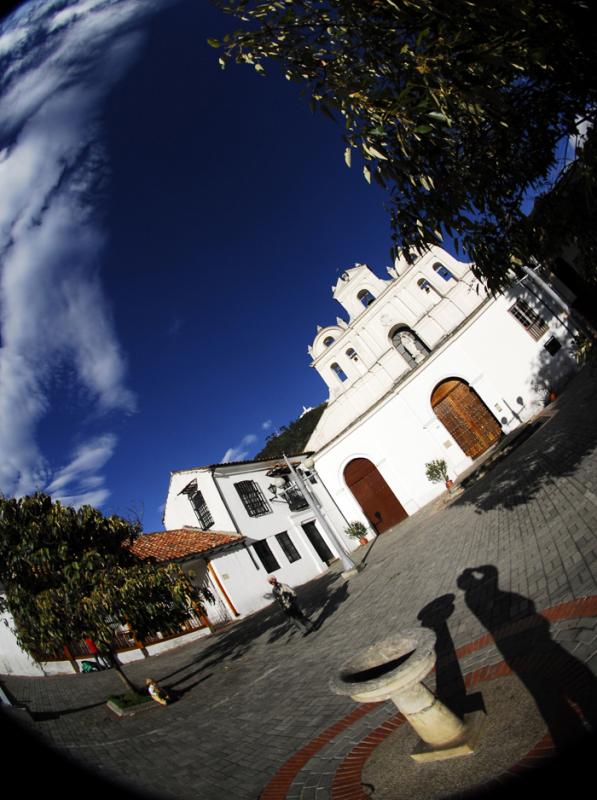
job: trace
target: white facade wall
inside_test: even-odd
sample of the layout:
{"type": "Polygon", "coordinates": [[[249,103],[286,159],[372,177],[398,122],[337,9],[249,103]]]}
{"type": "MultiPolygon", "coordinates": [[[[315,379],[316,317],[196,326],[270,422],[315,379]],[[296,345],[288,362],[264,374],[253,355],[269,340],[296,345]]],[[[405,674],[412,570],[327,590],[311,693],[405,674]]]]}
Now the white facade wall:
{"type": "Polygon", "coordinates": [[[0,674],[9,674],[28,676],[41,676],[45,674],[41,666],[19,647],[14,632],[14,621],[11,615],[7,612],[0,613],[0,674]]]}
{"type": "MultiPolygon", "coordinates": [[[[231,609],[242,615],[256,611],[272,602],[267,579],[271,574],[281,581],[295,587],[327,572],[328,566],[318,555],[303,529],[305,523],[313,522],[322,538],[334,557],[339,555],[337,544],[320,523],[310,507],[292,512],[285,501],[273,499],[269,487],[273,479],[266,474],[282,459],[273,459],[265,462],[221,464],[214,468],[203,468],[173,473],[164,515],[165,525],[169,529],[200,525],[188,497],[180,493],[191,480],[196,480],[214,520],[213,531],[236,531],[247,537],[244,545],[213,556],[210,561],[224,592],[216,585],[217,594],[231,609]],[[258,485],[270,511],[257,517],[251,517],[234,485],[242,481],[253,481],[258,485]],[[252,543],[265,539],[280,568],[268,573],[261,561],[252,543]],[[290,562],[275,535],[287,532],[300,557],[297,561],[290,562]],[[214,481],[225,499],[223,503],[214,481]]],[[[322,515],[343,543],[345,550],[355,549],[357,543],[343,534],[347,522],[319,482],[307,486],[322,515]]],[[[293,457],[292,464],[297,463],[299,459],[293,457]]]]}
{"type": "Polygon", "coordinates": [[[425,463],[441,457],[446,460],[451,477],[455,477],[472,463],[435,415],[431,405],[431,393],[442,380],[459,377],[473,387],[507,433],[529,419],[543,407],[549,387],[555,387],[574,371],[573,334],[552,301],[548,302],[558,313],[559,319],[524,286],[518,285],[506,295],[487,301],[468,322],[400,382],[397,388],[351,424],[346,420],[345,411],[334,403],[326,410],[307,447],[323,442],[315,456],[315,468],[347,517],[367,521],[344,479],[344,469],[353,458],[367,458],[376,466],[406,511],[411,515],[445,489],[442,485],[428,483],[425,473],[425,463]],[[508,311],[518,297],[522,298],[543,317],[550,327],[537,342],[508,311]],[[552,357],[543,346],[553,335],[563,347],[552,357]],[[346,429],[344,433],[336,434],[343,424],[346,429]]]}

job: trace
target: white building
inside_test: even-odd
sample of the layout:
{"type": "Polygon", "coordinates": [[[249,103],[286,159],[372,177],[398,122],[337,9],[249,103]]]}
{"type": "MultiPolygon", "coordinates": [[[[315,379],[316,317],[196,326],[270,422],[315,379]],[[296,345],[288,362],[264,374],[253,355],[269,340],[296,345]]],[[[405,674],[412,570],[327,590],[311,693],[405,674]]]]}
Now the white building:
{"type": "Polygon", "coordinates": [[[172,472],[164,513],[164,525],[167,530],[195,526],[207,531],[211,530],[236,532],[244,536],[243,545],[210,558],[209,569],[219,595],[236,617],[256,611],[272,602],[267,578],[272,575],[291,586],[300,585],[324,573],[332,561],[341,555],[340,547],[347,551],[356,548],[358,543],[343,534],[348,523],[318,478],[301,466],[307,456],[292,456],[291,463],[293,469],[299,469],[304,477],[304,485],[298,486],[283,459],[225,463],[172,472]]]}
{"type": "Polygon", "coordinates": [[[424,465],[431,460],[444,459],[453,478],[472,464],[474,459],[543,407],[546,395],[574,370],[573,339],[575,332],[563,305],[544,291],[531,275],[505,293],[491,298],[473,274],[470,264],[461,263],[436,246],[410,266],[404,261],[397,261],[395,268],[388,268],[389,279],[381,280],[365,265],[358,264],[344,272],[331,292],[348,314],[348,321],[338,318],[335,325],[319,329],[309,352],[314,366],[329,388],[329,402],[305,449],[315,451],[315,469],[347,518],[368,520],[380,533],[412,514],[445,489],[442,485],[428,483],[424,465]]]}

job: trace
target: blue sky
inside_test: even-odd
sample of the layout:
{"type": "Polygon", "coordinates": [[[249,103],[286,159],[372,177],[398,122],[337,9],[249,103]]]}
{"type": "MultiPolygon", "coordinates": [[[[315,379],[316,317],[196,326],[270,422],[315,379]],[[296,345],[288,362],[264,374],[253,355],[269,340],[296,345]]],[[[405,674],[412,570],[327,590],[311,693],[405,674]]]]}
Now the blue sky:
{"type": "Polygon", "coordinates": [[[22,4],[15,16],[4,19],[0,35],[0,487],[8,495],[43,489],[71,504],[90,502],[108,513],[140,514],[145,530],[159,530],[170,470],[255,455],[270,432],[326,398],[325,385],[310,367],[307,352],[317,325],[332,324],[341,310],[329,293],[340,271],[358,261],[368,263],[383,277],[389,260],[389,227],[381,191],[344,165],[340,126],[310,112],[297,87],[274,75],[263,78],[248,67],[218,68],[218,53],[205,43],[235,25],[205,1],[83,0],[22,4]]]}

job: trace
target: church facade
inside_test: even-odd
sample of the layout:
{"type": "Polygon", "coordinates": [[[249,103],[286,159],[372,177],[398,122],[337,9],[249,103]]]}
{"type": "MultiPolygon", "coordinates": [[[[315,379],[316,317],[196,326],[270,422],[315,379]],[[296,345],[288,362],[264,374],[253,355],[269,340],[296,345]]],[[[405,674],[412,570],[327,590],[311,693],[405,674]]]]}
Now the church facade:
{"type": "Polygon", "coordinates": [[[530,274],[502,295],[491,297],[473,274],[471,265],[457,260],[436,246],[411,265],[400,259],[382,280],[368,266],[360,264],[346,270],[331,291],[348,316],[347,320],[338,317],[335,324],[319,329],[309,351],[313,364],[329,389],[328,405],[305,449],[315,452],[315,468],[347,518],[367,521],[379,534],[408,517],[446,489],[443,485],[430,483],[426,476],[425,463],[445,459],[450,477],[455,478],[505,435],[533,417],[544,406],[546,396],[575,370],[574,341],[576,331],[562,302],[530,274]]]}

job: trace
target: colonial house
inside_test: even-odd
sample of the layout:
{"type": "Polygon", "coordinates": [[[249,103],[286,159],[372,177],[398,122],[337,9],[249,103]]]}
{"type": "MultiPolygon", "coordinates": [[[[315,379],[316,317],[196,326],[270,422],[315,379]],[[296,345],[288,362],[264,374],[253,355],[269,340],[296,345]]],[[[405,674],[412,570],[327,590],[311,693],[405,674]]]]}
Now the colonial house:
{"type": "Polygon", "coordinates": [[[463,472],[476,458],[541,409],[550,390],[557,388],[575,368],[574,341],[577,330],[568,312],[567,300],[531,272],[502,295],[491,296],[473,274],[472,265],[460,262],[436,246],[411,265],[399,259],[385,280],[377,277],[367,265],[357,264],[343,272],[331,292],[349,317],[319,330],[309,350],[312,364],[330,390],[327,406],[305,449],[315,452],[316,471],[347,518],[367,520],[380,533],[412,514],[444,490],[443,485],[429,483],[424,465],[432,460],[445,459],[452,478],[463,472]]]}
{"type": "Polygon", "coordinates": [[[236,617],[251,613],[272,602],[267,578],[271,575],[292,586],[300,585],[324,573],[331,562],[358,545],[343,533],[348,523],[323,484],[306,466],[307,456],[303,454],[292,458],[222,463],[172,472],[164,512],[164,526],[166,530],[197,526],[204,531],[231,531],[244,536],[242,545],[211,557],[207,569],[223,603],[236,617]]]}
{"type": "MultiPolygon", "coordinates": [[[[233,619],[233,613],[224,604],[211,577],[208,568],[211,559],[242,545],[243,537],[233,533],[205,532],[196,530],[183,529],[143,535],[137,538],[129,548],[141,560],[149,560],[157,564],[178,563],[196,586],[209,589],[214,601],[205,605],[206,616],[198,609],[190,609],[186,622],[177,629],[159,632],[150,639],[140,641],[132,630],[125,625],[116,626],[114,633],[114,647],[120,661],[126,663],[152,655],[208,635],[214,627],[233,619]]],[[[86,641],[66,643],[59,652],[39,654],[36,660],[18,646],[14,630],[14,620],[8,611],[0,614],[0,673],[37,676],[72,673],[80,670],[82,661],[93,659],[86,641]]]]}

